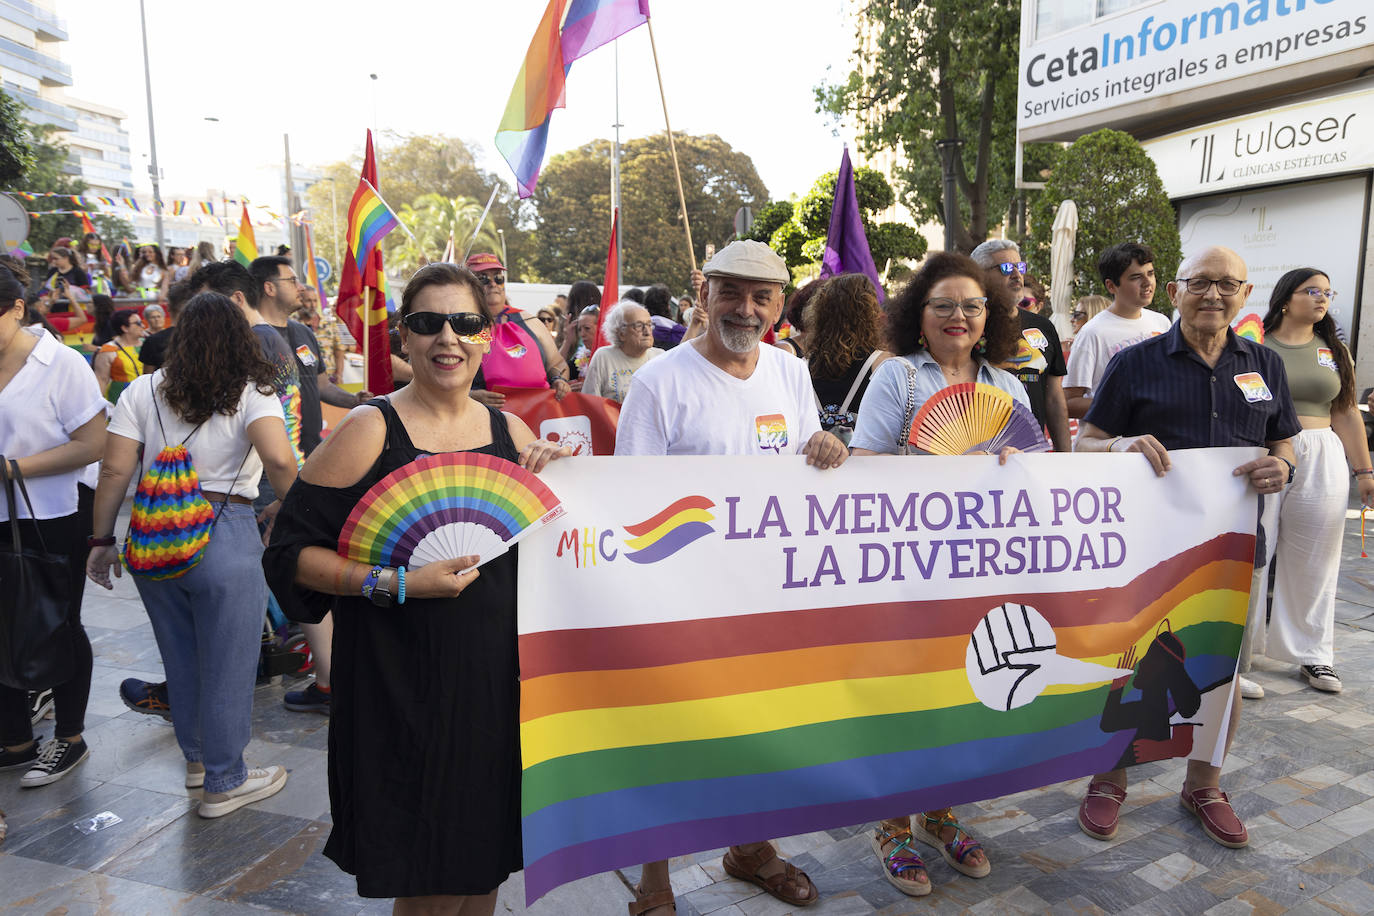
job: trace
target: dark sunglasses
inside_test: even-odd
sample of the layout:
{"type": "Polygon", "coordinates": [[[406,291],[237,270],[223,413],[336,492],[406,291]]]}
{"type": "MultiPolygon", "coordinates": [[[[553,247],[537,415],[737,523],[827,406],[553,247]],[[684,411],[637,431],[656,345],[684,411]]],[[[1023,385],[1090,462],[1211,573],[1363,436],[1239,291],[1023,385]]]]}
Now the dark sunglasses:
{"type": "Polygon", "coordinates": [[[506,280],[505,275],[493,275],[479,274],[478,277],[483,286],[487,286],[496,285],[501,286],[505,284],[506,280]]]}
{"type": "Polygon", "coordinates": [[[426,311],[409,313],[401,319],[404,325],[413,333],[425,336],[433,336],[440,333],[446,321],[459,338],[476,336],[491,325],[491,320],[485,315],[469,312],[462,312],[447,314],[426,311]]]}
{"type": "Polygon", "coordinates": [[[1004,275],[1009,275],[1015,271],[1023,276],[1027,273],[1028,267],[1028,262],[1022,261],[1017,262],[1007,262],[999,264],[998,267],[1004,275]]]}

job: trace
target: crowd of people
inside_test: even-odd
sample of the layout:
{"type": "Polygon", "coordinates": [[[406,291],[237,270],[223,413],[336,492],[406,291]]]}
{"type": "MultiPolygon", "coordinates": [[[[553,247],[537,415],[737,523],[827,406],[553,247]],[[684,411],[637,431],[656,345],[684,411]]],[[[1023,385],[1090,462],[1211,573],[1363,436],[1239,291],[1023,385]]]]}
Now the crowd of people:
{"type": "MultiPolygon", "coordinates": [[[[348,561],[335,550],[344,521],[374,483],[423,455],[476,451],[538,470],[571,451],[536,437],[494,388],[541,388],[560,401],[575,390],[622,403],[615,455],[797,455],[834,474],[851,455],[908,455],[911,422],[924,402],[948,386],[975,382],[997,387],[1032,412],[1055,451],[1136,452],[1163,476],[1177,448],[1257,446],[1267,454],[1235,469],[1264,500],[1277,500],[1276,523],[1262,533],[1240,670],[1256,652],[1293,664],[1315,690],[1340,691],[1334,664],[1334,591],[1351,473],[1364,503],[1374,502],[1374,473],[1355,396],[1353,364],[1328,310],[1335,295],[1323,270],[1302,267],[1281,277],[1270,300],[1263,346],[1236,336],[1229,326],[1252,290],[1243,259],[1222,246],[1193,251],[1166,285],[1175,321],[1150,308],[1158,281],[1149,247],[1127,240],[1099,254],[1099,272],[1109,295],[1075,302],[1069,342],[1036,307],[1044,297],[1014,242],[991,239],[970,254],[933,253],[885,305],[861,274],[818,279],[785,296],[792,277],[781,257],[760,242],[733,241],[691,276],[692,296],[676,297],[666,285],[630,290],[603,315],[598,287],[584,280],[532,317],[510,305],[505,264],[493,253],[422,267],[406,284],[396,316],[392,351],[398,390],[386,398],[338,387],[347,345],[285,256],[260,257],[248,268],[197,249],[165,262],[155,246],[141,246],[128,264],[99,258],[99,238],[55,251],[41,297],[93,310],[99,341],[87,358],[47,331],[19,264],[0,268],[0,445],[6,478],[23,476],[33,499],[18,518],[68,557],[76,662],[71,679],[34,692],[0,687],[0,769],[24,770],[20,786],[39,787],[64,777],[90,755],[81,734],[93,660],[80,623],[82,573],[105,588],[122,572],[114,525],[127,491],[166,447],[188,448],[214,518],[200,562],[175,579],[135,578],[161,652],[166,682],[125,681],[119,692],[129,707],[171,719],[202,818],[221,817],[284,788],[285,768],[245,761],[264,608],[273,599],[303,627],[315,656],[315,681],[285,695],[287,708],[330,715],[329,770],[334,827],[324,853],[357,878],[361,895],[396,898],[396,912],[492,913],[497,887],[521,865],[515,550],[475,570],[476,556],[406,570],[348,561]],[[117,310],[91,280],[98,272],[157,290],[158,310],[117,310]],[[780,415],[788,437],[764,443],[754,420],[780,415]],[[326,439],[321,403],[351,409],[326,439]],[[54,736],[39,742],[32,729],[55,708],[54,736]]],[[[932,890],[918,843],[931,847],[962,875],[980,879],[994,869],[993,855],[947,807],[883,819],[871,835],[875,869],[909,896],[932,890]]],[[[739,837],[721,867],[794,907],[813,904],[823,892],[764,838],[739,837]]],[[[1244,847],[1249,834],[1220,785],[1221,767],[1190,760],[1179,800],[1218,844],[1244,847]]],[[[1116,836],[1127,771],[1095,774],[1079,807],[1079,828],[1100,841],[1116,836]]],[[[630,914],[675,913],[666,861],[645,864],[630,914]]]]}

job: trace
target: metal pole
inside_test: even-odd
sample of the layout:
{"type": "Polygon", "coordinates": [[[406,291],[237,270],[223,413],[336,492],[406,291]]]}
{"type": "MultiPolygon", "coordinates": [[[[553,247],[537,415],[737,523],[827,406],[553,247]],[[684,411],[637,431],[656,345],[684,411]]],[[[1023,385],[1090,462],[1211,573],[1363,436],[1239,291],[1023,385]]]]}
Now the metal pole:
{"type": "Polygon", "coordinates": [[[293,268],[299,273],[301,269],[298,263],[299,258],[297,253],[300,249],[296,242],[292,216],[295,211],[293,207],[294,187],[289,144],[289,134],[284,133],[284,171],[285,191],[284,240],[291,250],[293,268]]]}
{"type": "Polygon", "coordinates": [[[954,231],[958,213],[956,176],[955,175],[955,153],[963,141],[957,138],[938,141],[936,145],[941,154],[943,175],[943,203],[945,228],[944,237],[944,250],[948,252],[955,251],[954,231]]]}
{"type": "Polygon", "coordinates": [[[665,126],[668,137],[671,158],[673,163],[687,243],[689,250],[689,258],[692,270],[696,270],[697,266],[690,228],[690,224],[686,206],[679,165],[669,118],[653,32],[651,19],[646,22],[660,95],[665,117],[665,126]]]}
{"type": "Polygon", "coordinates": [[[327,178],[331,185],[331,199],[333,218],[334,270],[341,270],[341,265],[339,235],[339,227],[336,188],[336,180],[333,178],[327,178]]]}
{"type": "Polygon", "coordinates": [[[506,265],[507,272],[509,276],[509,261],[507,256],[506,243],[503,229],[498,228],[497,231],[501,247],[502,259],[502,263],[506,265]]]}
{"type": "MultiPolygon", "coordinates": [[[[618,44],[617,39],[614,43],[615,75],[615,109],[614,138],[612,165],[612,211],[614,215],[622,207],[620,181],[620,133],[619,88],[618,44]]],[[[617,275],[617,288],[621,288],[622,280],[621,234],[617,231],[615,235],[617,275]]]]}
{"type": "Polygon", "coordinates": [[[154,200],[155,240],[159,249],[164,248],[164,235],[160,191],[160,176],[157,158],[148,46],[144,0],[139,0],[141,33],[144,59],[145,87],[147,101],[150,144],[150,164],[149,168],[154,200]]]}

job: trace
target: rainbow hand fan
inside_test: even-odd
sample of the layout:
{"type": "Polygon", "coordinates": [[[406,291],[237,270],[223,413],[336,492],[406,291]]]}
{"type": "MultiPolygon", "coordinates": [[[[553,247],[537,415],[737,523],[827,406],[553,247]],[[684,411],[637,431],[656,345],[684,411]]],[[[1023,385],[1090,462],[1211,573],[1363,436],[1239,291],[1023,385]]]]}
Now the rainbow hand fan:
{"type": "Polygon", "coordinates": [[[958,455],[979,451],[995,454],[1008,445],[1024,452],[1048,451],[1050,447],[1031,411],[1006,392],[992,385],[981,383],[965,383],[944,388],[926,400],[914,419],[908,441],[920,452],[938,455],[958,455]]]}
{"type": "Polygon", "coordinates": [[[475,554],[480,556],[479,565],[505,552],[510,545],[564,513],[560,501],[536,475],[509,461],[490,455],[464,452],[424,456],[379,480],[357,503],[340,533],[337,552],[350,559],[370,564],[416,568],[432,562],[475,554]]]}

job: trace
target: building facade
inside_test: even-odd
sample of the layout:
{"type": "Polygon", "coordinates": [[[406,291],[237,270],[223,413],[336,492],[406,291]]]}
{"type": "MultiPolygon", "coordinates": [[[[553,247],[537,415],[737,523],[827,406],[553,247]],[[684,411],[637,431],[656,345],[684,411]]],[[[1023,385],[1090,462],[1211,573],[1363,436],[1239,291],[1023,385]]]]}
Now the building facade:
{"type": "Polygon", "coordinates": [[[1360,0],[1023,0],[1018,109],[1018,141],[1070,140],[1106,126],[1134,134],[1150,154],[1177,209],[1184,253],[1212,243],[1235,248],[1246,260],[1255,289],[1237,321],[1264,314],[1275,280],[1289,269],[1311,265],[1327,272],[1338,295],[1330,310],[1355,350],[1358,386],[1374,385],[1374,342],[1360,350],[1361,339],[1374,340],[1374,311],[1360,308],[1374,296],[1374,270],[1368,228],[1374,169],[1374,4],[1360,0]]]}

